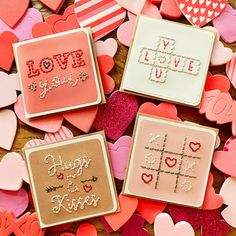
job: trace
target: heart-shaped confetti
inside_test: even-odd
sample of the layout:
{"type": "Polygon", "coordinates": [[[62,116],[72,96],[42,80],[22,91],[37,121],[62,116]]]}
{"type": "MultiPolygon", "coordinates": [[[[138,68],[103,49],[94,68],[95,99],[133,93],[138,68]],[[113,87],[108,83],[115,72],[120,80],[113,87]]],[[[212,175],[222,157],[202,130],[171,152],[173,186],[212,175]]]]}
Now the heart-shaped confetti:
{"type": "Polygon", "coordinates": [[[0,53],[1,51],[0,58],[0,68],[1,68],[7,71],[10,71],[12,67],[14,61],[14,57],[12,45],[13,44],[17,42],[18,42],[18,38],[15,35],[15,34],[9,31],[4,31],[6,32],[0,33],[0,53]]]}
{"type": "Polygon", "coordinates": [[[96,41],[95,44],[97,56],[106,55],[107,55],[113,58],[115,55],[118,49],[118,45],[116,40],[112,38],[109,38],[104,41],[100,40],[96,41]]]}
{"type": "Polygon", "coordinates": [[[13,144],[13,142],[15,138],[17,127],[17,120],[16,116],[14,112],[8,109],[4,109],[0,111],[0,147],[6,149],[6,150],[10,150],[13,144]]]}
{"type": "Polygon", "coordinates": [[[89,223],[83,223],[85,224],[81,224],[78,228],[76,234],[76,236],[97,236],[97,231],[94,225],[89,223]]]}
{"type": "Polygon", "coordinates": [[[18,190],[20,191],[12,191],[0,190],[0,208],[13,213],[16,217],[20,216],[26,210],[28,206],[29,200],[27,192],[23,189],[18,190]]]}
{"type": "Polygon", "coordinates": [[[122,135],[126,130],[134,118],[138,110],[138,102],[135,96],[121,92],[117,91],[115,91],[107,100],[106,104],[102,106],[100,106],[95,120],[93,126],[96,130],[104,130],[107,137],[108,137],[113,140],[116,140],[122,136],[122,135]]]}
{"type": "Polygon", "coordinates": [[[117,3],[128,11],[133,13],[133,14],[137,15],[141,13],[146,1],[148,0],[135,0],[131,1],[127,0],[115,0],[117,3]]]}
{"type": "Polygon", "coordinates": [[[13,28],[11,28],[7,25],[4,22],[0,21],[0,32],[9,31],[10,31],[15,34],[19,41],[22,41],[33,38],[31,33],[33,25],[37,23],[42,22],[43,20],[42,14],[37,9],[33,8],[29,8],[24,16],[17,26],[13,28]]]}
{"type": "Polygon", "coordinates": [[[161,15],[166,17],[170,19],[177,19],[181,17],[182,15],[182,13],[179,8],[176,2],[176,0],[163,0],[161,4],[160,11],[161,15]]]}
{"type": "Polygon", "coordinates": [[[29,182],[28,175],[25,163],[23,159],[20,154],[13,152],[9,153],[7,153],[2,159],[0,163],[0,189],[9,190],[15,191],[20,189],[23,183],[25,180],[28,184],[29,182]]]}
{"type": "Polygon", "coordinates": [[[113,173],[115,178],[122,180],[124,180],[125,174],[126,169],[129,155],[129,151],[131,143],[131,137],[129,136],[122,136],[113,144],[109,142],[108,143],[108,148],[110,156],[112,167],[113,173]]]}
{"type": "Polygon", "coordinates": [[[51,10],[52,10],[52,11],[57,13],[60,9],[64,3],[66,1],[64,0],[53,0],[55,1],[47,0],[40,0],[40,2],[44,4],[46,6],[51,10]]]}
{"type": "Polygon", "coordinates": [[[176,0],[177,4],[178,4],[180,9],[185,16],[192,25],[197,26],[203,26],[211,21],[215,18],[218,17],[227,5],[227,0],[220,0],[222,1],[214,0],[176,0]]]}
{"type": "Polygon", "coordinates": [[[6,23],[9,27],[13,28],[21,19],[24,15],[27,10],[30,0],[13,0],[15,1],[9,0],[1,0],[0,5],[0,19],[6,23]]]}
{"type": "Polygon", "coordinates": [[[173,236],[177,235],[186,236],[194,236],[195,234],[195,233],[192,227],[189,223],[183,221],[179,222],[175,225],[174,224],[169,214],[165,213],[161,213],[156,217],[154,225],[154,232],[155,236],[173,236]]]}
{"type": "Polygon", "coordinates": [[[0,108],[2,108],[10,105],[15,103],[17,100],[17,95],[16,91],[20,91],[20,84],[18,74],[11,74],[9,75],[3,72],[0,72],[0,108]]]}
{"type": "Polygon", "coordinates": [[[236,22],[236,11],[233,7],[228,4],[224,10],[218,17],[213,20],[213,25],[219,32],[223,40],[228,43],[232,43],[236,41],[236,28],[234,27],[236,22]]]}
{"type": "Polygon", "coordinates": [[[104,0],[98,1],[90,0],[86,1],[80,0],[75,0],[75,4],[74,4],[76,16],[80,27],[91,27],[92,33],[93,33],[93,37],[95,41],[101,38],[120,26],[124,20],[126,15],[125,9],[120,6],[115,0],[104,0]]]}

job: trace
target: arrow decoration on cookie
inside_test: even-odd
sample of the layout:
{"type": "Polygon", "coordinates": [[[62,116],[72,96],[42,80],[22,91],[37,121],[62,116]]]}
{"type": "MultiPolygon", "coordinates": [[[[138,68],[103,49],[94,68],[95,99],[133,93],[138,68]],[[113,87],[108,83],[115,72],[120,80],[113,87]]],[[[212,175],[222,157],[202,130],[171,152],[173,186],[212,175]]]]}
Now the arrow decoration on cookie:
{"type": "Polygon", "coordinates": [[[179,7],[182,12],[191,24],[195,26],[199,26],[200,27],[205,25],[220,15],[227,5],[228,0],[176,0],[179,7]]]}

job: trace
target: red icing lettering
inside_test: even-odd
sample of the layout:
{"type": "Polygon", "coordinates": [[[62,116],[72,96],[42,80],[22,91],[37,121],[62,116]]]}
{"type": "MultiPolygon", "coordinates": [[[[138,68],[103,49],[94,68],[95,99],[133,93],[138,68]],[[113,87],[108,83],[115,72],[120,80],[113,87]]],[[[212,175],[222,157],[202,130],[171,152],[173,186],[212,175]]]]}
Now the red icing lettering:
{"type": "Polygon", "coordinates": [[[149,61],[148,57],[148,53],[147,50],[145,56],[144,60],[148,62],[149,61]]]}
{"type": "Polygon", "coordinates": [[[26,64],[28,67],[29,72],[28,75],[29,78],[35,77],[40,75],[40,73],[39,69],[35,69],[34,66],[34,61],[32,60],[30,60],[26,62],[26,64]]]}
{"type": "Polygon", "coordinates": [[[163,40],[162,39],[164,48],[165,50],[169,44],[169,41],[165,42],[167,41],[163,40]]]}
{"type": "Polygon", "coordinates": [[[162,75],[162,69],[160,68],[156,68],[155,76],[158,80],[162,75]]]}
{"type": "Polygon", "coordinates": [[[82,58],[83,52],[82,50],[76,50],[78,51],[73,51],[69,54],[71,54],[73,58],[73,62],[74,62],[72,65],[73,68],[77,68],[83,66],[85,66],[85,62],[82,58]]]}
{"type": "Polygon", "coordinates": [[[178,58],[178,61],[176,57],[175,56],[174,63],[175,67],[179,67],[178,66],[180,62],[180,58],[178,58]]]}
{"type": "Polygon", "coordinates": [[[48,73],[52,71],[54,67],[54,63],[52,58],[46,57],[47,58],[43,58],[40,63],[40,68],[43,73],[48,73]]]}
{"type": "Polygon", "coordinates": [[[189,62],[188,71],[192,71],[193,67],[193,65],[191,65],[195,62],[191,60],[189,62]]]}
{"type": "Polygon", "coordinates": [[[68,59],[70,55],[70,53],[66,52],[68,53],[58,54],[54,55],[53,57],[57,62],[61,69],[63,70],[67,69],[68,61],[68,59]]]}

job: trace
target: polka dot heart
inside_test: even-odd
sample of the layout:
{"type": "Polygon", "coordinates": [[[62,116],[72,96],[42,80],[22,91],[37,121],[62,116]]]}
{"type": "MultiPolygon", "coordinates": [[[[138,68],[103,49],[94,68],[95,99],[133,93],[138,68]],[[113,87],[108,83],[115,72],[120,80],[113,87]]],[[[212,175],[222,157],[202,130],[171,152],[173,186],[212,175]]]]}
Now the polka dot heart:
{"type": "Polygon", "coordinates": [[[219,16],[226,6],[228,1],[226,0],[177,0],[177,4],[178,4],[182,12],[191,24],[197,26],[203,26],[211,21],[218,16],[219,16]]]}

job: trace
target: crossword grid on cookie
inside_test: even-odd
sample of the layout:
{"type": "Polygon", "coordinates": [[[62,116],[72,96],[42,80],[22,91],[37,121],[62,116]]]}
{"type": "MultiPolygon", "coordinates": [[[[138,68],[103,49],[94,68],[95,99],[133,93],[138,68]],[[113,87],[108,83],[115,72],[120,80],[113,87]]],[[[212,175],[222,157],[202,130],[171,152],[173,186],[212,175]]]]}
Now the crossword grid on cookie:
{"type": "Polygon", "coordinates": [[[200,68],[200,61],[196,59],[174,54],[174,51],[176,42],[174,39],[170,39],[165,37],[160,37],[156,50],[149,48],[142,48],[140,54],[139,63],[147,65],[152,67],[150,71],[149,79],[152,81],[163,83],[166,81],[167,74],[169,70],[185,73],[192,75],[198,75],[200,68]]]}
{"type": "MultiPolygon", "coordinates": [[[[141,165],[141,168],[145,170],[148,170],[153,171],[157,173],[155,185],[155,189],[158,189],[158,184],[160,176],[160,173],[164,173],[177,176],[176,177],[176,182],[174,191],[176,194],[177,189],[179,185],[179,175],[180,176],[192,179],[196,179],[197,177],[192,175],[188,175],[181,173],[183,164],[184,157],[201,160],[199,156],[186,155],[185,152],[187,142],[187,138],[185,136],[182,148],[181,153],[173,152],[166,150],[166,144],[168,139],[168,135],[166,132],[162,146],[162,149],[159,149],[151,147],[145,146],[145,149],[148,150],[161,153],[158,170],[157,168],[151,168],[147,166],[143,165],[141,165]],[[164,155],[165,154],[173,154],[181,157],[178,171],[177,173],[175,172],[170,171],[162,170],[162,166],[164,163],[164,159],[163,161],[164,155]]],[[[168,163],[166,163],[169,167],[170,169],[174,166],[176,165],[177,161],[175,158],[176,161],[174,165],[168,165],[168,163]]],[[[180,184],[181,186],[186,180],[181,183],[180,184]]],[[[195,161],[194,163],[191,164],[191,165],[195,164],[196,165],[195,161]]],[[[146,154],[148,155],[152,154],[150,153],[146,154]]],[[[188,168],[190,168],[190,165],[188,165],[188,168]]],[[[148,183],[144,181],[144,183],[148,184],[148,183]]],[[[166,157],[167,158],[171,159],[172,158],[166,157]]],[[[150,163],[148,164],[154,164],[152,163],[148,162],[150,163]]],[[[160,135],[157,136],[160,137],[160,135]]],[[[149,184],[151,182],[150,180],[149,184]]],[[[189,144],[190,145],[191,141],[189,144]]]]}

